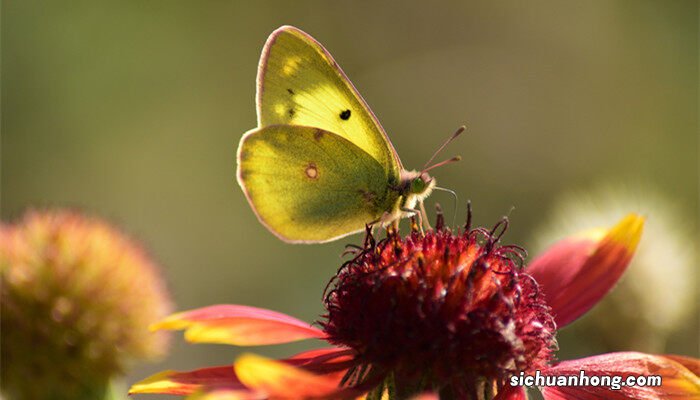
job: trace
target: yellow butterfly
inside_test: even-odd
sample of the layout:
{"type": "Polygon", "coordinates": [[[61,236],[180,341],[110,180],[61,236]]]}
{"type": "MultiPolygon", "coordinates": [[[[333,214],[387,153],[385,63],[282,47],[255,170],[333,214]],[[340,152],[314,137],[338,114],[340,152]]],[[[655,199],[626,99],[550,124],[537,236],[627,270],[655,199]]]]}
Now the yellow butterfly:
{"type": "Polygon", "coordinates": [[[261,223],[282,240],[293,243],[320,243],[334,240],[362,230],[366,224],[387,224],[417,213],[414,207],[430,194],[436,183],[425,171],[406,171],[387,135],[364,100],[325,48],[308,34],[292,26],[281,26],[270,35],[263,49],[257,75],[257,107],[258,127],[245,133],[240,141],[237,158],[237,180],[261,223]]]}

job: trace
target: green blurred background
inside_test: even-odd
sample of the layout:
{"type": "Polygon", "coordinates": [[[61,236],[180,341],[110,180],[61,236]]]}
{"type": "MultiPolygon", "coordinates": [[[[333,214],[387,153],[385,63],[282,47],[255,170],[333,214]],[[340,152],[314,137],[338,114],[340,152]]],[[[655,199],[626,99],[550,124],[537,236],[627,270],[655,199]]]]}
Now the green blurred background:
{"type": "MultiPolygon", "coordinates": [[[[440,185],[456,190],[461,198],[457,221],[464,220],[466,199],[473,200],[476,224],[491,226],[505,213],[512,219],[505,241],[527,245],[561,193],[594,185],[600,181],[648,186],[665,195],[683,218],[688,246],[697,246],[698,192],[698,1],[596,1],[332,2],[325,1],[195,2],[63,2],[3,1],[2,10],[2,219],[15,219],[28,206],[67,205],[107,217],[143,242],[163,267],[179,310],[226,302],[272,308],[312,322],[321,312],[321,290],[342,261],[338,257],[345,243],[360,243],[359,235],[326,245],[284,245],[258,223],[235,180],[235,153],[241,134],[256,125],[254,104],[256,68],[262,46],[270,32],[282,24],[292,24],[310,33],[328,48],[379,117],[406,166],[417,169],[460,124],[467,124],[469,133],[451,145],[445,155],[462,154],[463,162],[433,171],[440,185]]],[[[129,384],[161,369],[187,369],[231,362],[239,350],[225,346],[187,345],[177,334],[170,357],[159,364],[138,366],[127,378],[129,384]]],[[[674,332],[662,351],[698,355],[698,320],[696,312],[674,332]]],[[[562,333],[560,358],[613,350],[585,344],[590,332],[562,333]]],[[[427,203],[440,202],[452,218],[452,199],[444,193],[435,193],[427,203]]],[[[302,345],[255,350],[276,357],[297,349],[302,345]]],[[[663,286],[648,290],[663,293],[663,286]]]]}

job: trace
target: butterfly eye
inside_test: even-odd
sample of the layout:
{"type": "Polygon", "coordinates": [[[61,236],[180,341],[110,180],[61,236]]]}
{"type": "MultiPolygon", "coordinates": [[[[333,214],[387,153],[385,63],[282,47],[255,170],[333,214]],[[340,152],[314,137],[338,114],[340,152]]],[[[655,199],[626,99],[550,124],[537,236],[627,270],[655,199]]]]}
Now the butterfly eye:
{"type": "MultiPolygon", "coordinates": [[[[421,175],[415,178],[411,181],[411,192],[414,193],[420,193],[424,191],[427,186],[428,182],[424,179],[424,177],[422,173],[421,175]]],[[[425,174],[426,178],[428,174],[425,174]]]]}

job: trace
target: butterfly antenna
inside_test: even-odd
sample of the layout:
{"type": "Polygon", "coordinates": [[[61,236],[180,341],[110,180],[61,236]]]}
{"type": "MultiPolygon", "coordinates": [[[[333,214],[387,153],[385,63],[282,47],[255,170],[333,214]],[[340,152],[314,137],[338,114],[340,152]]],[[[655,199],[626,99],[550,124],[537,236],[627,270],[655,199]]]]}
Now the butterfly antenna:
{"type": "Polygon", "coordinates": [[[434,189],[435,190],[443,191],[452,194],[454,201],[453,222],[451,226],[454,227],[455,225],[457,213],[458,201],[458,197],[456,193],[452,190],[445,188],[435,186],[434,189]]]}
{"type": "Polygon", "coordinates": [[[442,166],[448,164],[460,161],[461,160],[461,156],[456,156],[454,157],[443,161],[433,165],[427,168],[425,168],[420,172],[426,172],[431,170],[442,166]]]}
{"type": "MultiPolygon", "coordinates": [[[[425,164],[423,168],[423,172],[428,171],[427,167],[444,148],[462,133],[466,130],[466,126],[463,125],[458,128],[456,132],[452,135],[439,147],[425,164]]],[[[430,168],[432,169],[434,166],[430,168]]]]}

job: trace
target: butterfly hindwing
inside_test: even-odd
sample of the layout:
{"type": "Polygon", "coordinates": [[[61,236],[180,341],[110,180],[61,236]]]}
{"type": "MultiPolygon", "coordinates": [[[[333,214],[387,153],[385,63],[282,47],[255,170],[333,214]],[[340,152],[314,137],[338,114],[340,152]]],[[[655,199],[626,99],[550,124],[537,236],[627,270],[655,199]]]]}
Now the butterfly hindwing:
{"type": "Polygon", "coordinates": [[[289,242],[318,242],[329,241],[362,230],[366,224],[381,217],[385,210],[391,209],[397,198],[394,191],[389,190],[384,169],[373,157],[345,138],[319,128],[288,125],[272,125],[252,130],[244,135],[239,146],[237,175],[250,203],[261,222],[282,239],[289,242]]]}
{"type": "Polygon", "coordinates": [[[260,127],[279,124],[299,125],[316,127],[336,134],[348,140],[374,158],[382,167],[390,179],[398,180],[402,166],[398,157],[384,131],[368,106],[331,56],[322,46],[307,34],[293,27],[286,26],[278,29],[269,38],[264,48],[258,71],[258,91],[257,95],[258,121],[260,127]]]}

